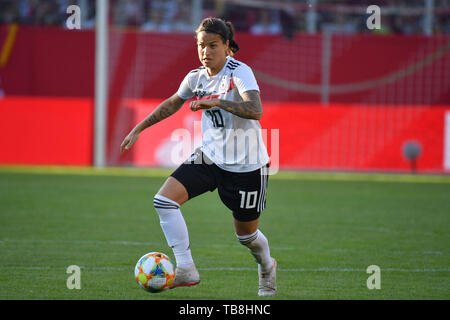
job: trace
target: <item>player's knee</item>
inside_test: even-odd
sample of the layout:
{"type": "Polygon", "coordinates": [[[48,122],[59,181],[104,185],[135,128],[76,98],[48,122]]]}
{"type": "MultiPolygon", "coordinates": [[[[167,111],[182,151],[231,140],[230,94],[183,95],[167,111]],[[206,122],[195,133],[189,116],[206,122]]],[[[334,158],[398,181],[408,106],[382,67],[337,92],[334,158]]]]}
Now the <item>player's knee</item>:
{"type": "Polygon", "coordinates": [[[170,176],[163,185],[158,192],[157,195],[165,198],[176,203],[179,206],[188,200],[189,196],[187,191],[183,184],[182,184],[175,178],[171,176],[170,176]]]}
{"type": "Polygon", "coordinates": [[[240,236],[244,237],[242,240],[246,242],[245,237],[250,237],[256,235],[258,230],[259,217],[260,213],[259,212],[253,213],[239,213],[233,211],[234,222],[235,232],[239,239],[240,236]]]}

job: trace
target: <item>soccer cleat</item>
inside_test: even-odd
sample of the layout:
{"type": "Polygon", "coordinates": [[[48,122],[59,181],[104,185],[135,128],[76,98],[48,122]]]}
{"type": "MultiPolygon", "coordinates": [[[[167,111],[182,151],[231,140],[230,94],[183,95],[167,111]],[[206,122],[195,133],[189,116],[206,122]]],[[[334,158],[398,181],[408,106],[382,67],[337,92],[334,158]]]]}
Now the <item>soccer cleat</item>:
{"type": "Polygon", "coordinates": [[[190,286],[197,285],[200,281],[200,277],[198,272],[195,266],[194,266],[190,268],[176,268],[175,273],[175,277],[173,283],[170,288],[172,289],[177,287],[186,286],[190,286]]]}
{"type": "Polygon", "coordinates": [[[270,271],[264,273],[261,271],[261,267],[259,264],[258,267],[259,283],[259,287],[258,296],[273,296],[276,294],[277,290],[276,280],[277,264],[276,260],[272,258],[273,262],[273,265],[270,271]]]}

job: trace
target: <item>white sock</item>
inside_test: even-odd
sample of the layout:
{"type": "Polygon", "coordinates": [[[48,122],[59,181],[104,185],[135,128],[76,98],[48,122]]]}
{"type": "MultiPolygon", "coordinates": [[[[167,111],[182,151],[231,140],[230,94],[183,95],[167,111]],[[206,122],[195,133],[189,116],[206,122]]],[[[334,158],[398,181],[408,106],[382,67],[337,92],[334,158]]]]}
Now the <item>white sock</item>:
{"type": "Polygon", "coordinates": [[[256,232],[250,235],[241,236],[237,235],[237,237],[241,244],[245,245],[249,248],[251,253],[254,257],[256,262],[261,265],[261,271],[265,272],[270,270],[272,266],[272,260],[270,254],[270,250],[267,238],[266,238],[262,232],[258,229],[256,232]]]}
{"type": "Polygon", "coordinates": [[[160,223],[168,244],[172,248],[175,258],[177,267],[184,268],[192,267],[194,264],[191,254],[188,231],[185,221],[179,208],[179,204],[163,196],[157,194],[154,198],[154,206],[160,218],[160,223]]]}

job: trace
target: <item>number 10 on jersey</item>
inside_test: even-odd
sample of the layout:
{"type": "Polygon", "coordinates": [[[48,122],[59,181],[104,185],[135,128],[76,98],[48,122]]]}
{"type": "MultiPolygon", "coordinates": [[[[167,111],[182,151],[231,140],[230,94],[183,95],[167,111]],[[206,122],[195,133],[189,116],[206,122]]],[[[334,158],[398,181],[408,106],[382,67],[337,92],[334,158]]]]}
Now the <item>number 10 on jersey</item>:
{"type": "Polygon", "coordinates": [[[256,207],[257,199],[257,195],[258,191],[255,191],[247,192],[239,190],[239,193],[241,197],[240,208],[247,209],[251,209],[256,207]]]}
{"type": "Polygon", "coordinates": [[[223,118],[220,112],[220,110],[206,110],[206,114],[210,117],[213,123],[213,126],[217,128],[220,127],[224,127],[224,123],[223,118]]]}

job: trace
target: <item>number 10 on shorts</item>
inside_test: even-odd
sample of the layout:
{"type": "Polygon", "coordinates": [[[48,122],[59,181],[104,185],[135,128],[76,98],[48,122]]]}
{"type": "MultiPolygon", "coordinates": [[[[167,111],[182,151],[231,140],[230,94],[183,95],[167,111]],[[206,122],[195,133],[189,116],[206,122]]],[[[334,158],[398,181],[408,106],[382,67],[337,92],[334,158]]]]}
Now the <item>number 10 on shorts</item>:
{"type": "Polygon", "coordinates": [[[257,199],[257,191],[246,192],[240,190],[239,193],[241,196],[240,208],[245,209],[251,209],[256,207],[257,199]]]}

